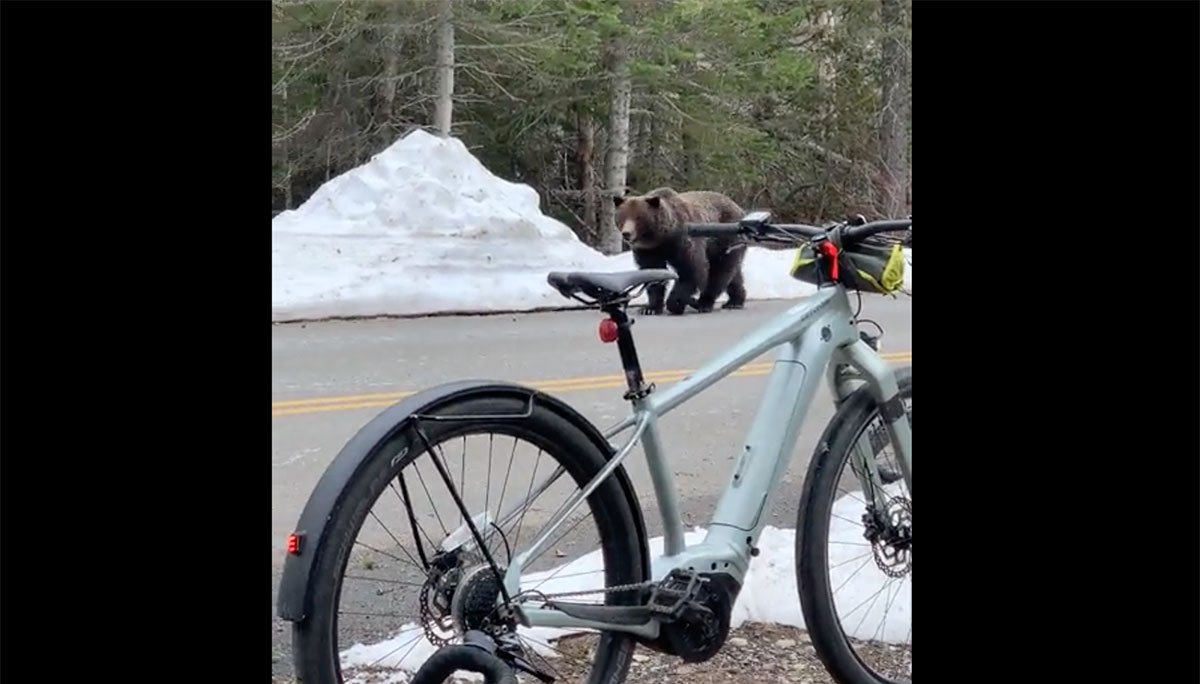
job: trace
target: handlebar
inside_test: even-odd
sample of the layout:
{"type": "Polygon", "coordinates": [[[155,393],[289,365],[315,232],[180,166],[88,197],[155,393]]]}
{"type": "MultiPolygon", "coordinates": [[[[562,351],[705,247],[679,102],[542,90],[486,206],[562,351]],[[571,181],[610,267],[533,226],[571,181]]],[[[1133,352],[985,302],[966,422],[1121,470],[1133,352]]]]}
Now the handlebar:
{"type": "MultiPolygon", "coordinates": [[[[793,239],[811,239],[828,233],[834,226],[824,228],[802,224],[772,224],[767,222],[769,215],[755,212],[749,215],[738,223],[685,223],[688,234],[697,237],[727,237],[737,235],[744,235],[753,239],[770,239],[775,235],[785,235],[793,239]]],[[[855,225],[843,225],[841,237],[843,244],[858,242],[880,233],[911,229],[912,222],[911,218],[900,220],[884,220],[855,225]]]]}

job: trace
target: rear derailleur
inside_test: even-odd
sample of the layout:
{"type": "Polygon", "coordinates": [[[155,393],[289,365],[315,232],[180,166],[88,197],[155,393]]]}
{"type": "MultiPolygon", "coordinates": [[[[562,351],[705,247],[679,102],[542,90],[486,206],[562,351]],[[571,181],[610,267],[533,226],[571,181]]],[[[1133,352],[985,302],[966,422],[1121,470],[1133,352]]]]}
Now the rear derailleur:
{"type": "Polygon", "coordinates": [[[513,670],[526,673],[546,684],[552,684],[556,681],[555,677],[541,670],[526,657],[525,647],[518,641],[515,631],[511,631],[495,638],[496,648],[495,654],[513,670]]]}

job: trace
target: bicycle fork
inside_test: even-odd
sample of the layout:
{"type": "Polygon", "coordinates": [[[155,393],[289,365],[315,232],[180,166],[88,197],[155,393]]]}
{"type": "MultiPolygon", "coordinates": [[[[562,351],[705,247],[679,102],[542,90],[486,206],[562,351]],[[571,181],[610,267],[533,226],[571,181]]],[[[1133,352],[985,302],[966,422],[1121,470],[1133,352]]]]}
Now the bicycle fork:
{"type": "Polygon", "coordinates": [[[876,492],[903,478],[911,494],[912,488],[911,433],[907,412],[899,396],[899,389],[894,373],[878,355],[880,335],[871,336],[859,331],[861,342],[850,345],[839,352],[827,368],[827,380],[833,394],[836,406],[840,406],[851,394],[865,385],[869,386],[876,400],[880,402],[884,433],[880,438],[886,437],[894,447],[901,472],[897,473],[885,465],[881,466],[875,459],[873,433],[864,433],[865,439],[859,439],[853,446],[854,453],[851,459],[851,467],[869,504],[874,505],[876,492]],[[868,373],[859,372],[860,367],[868,373]]]}

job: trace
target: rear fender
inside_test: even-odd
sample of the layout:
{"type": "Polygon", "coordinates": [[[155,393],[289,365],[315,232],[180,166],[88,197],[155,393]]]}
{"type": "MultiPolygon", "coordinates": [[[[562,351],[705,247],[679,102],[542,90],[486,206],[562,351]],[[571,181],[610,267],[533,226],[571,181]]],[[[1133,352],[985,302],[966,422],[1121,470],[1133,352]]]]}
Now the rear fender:
{"type": "MultiPolygon", "coordinates": [[[[609,460],[614,454],[613,447],[593,424],[560,399],[533,389],[511,383],[481,380],[462,380],[448,383],[427,389],[404,399],[381,412],[350,439],[327,468],[308,499],[294,532],[300,544],[297,551],[286,556],[276,609],[280,618],[295,622],[302,621],[311,611],[312,574],[324,546],[327,524],[346,502],[343,496],[349,485],[377,454],[380,447],[408,426],[414,415],[431,412],[454,401],[470,398],[511,396],[537,402],[552,410],[585,433],[609,460]]],[[[643,568],[649,574],[650,562],[644,521],[636,493],[625,469],[621,466],[614,473],[634,514],[643,568]]]]}

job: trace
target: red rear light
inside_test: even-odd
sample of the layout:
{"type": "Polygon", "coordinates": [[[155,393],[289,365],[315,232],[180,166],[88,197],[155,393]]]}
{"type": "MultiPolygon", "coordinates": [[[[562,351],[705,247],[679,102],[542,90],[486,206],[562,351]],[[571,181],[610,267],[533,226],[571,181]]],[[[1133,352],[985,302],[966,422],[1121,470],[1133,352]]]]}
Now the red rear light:
{"type": "Polygon", "coordinates": [[[294,533],[288,535],[287,542],[287,553],[294,555],[299,555],[300,549],[300,536],[294,533]]]}
{"type": "Polygon", "coordinates": [[[606,318],[601,321],[599,325],[599,336],[602,342],[609,343],[616,341],[618,337],[618,327],[615,321],[610,318],[606,318]]]}

